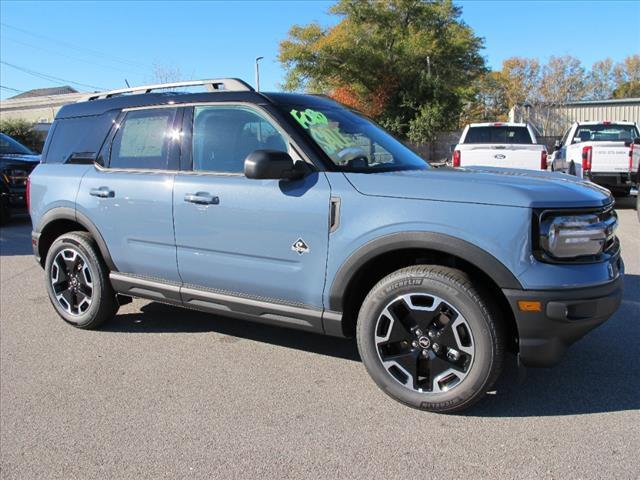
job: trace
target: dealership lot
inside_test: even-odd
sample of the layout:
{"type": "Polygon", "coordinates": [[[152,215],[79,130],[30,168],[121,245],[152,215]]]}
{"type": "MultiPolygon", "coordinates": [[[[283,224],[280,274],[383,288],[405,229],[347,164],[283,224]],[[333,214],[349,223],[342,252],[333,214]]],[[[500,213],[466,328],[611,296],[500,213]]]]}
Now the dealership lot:
{"type": "Polygon", "coordinates": [[[530,370],[522,386],[517,384],[517,372],[512,365],[489,397],[464,415],[450,416],[425,413],[406,408],[384,395],[369,378],[360,362],[354,342],[212,316],[139,300],[122,308],[117,318],[99,331],[79,331],[63,323],[51,308],[43,284],[43,273],[31,257],[28,219],[17,220],[0,230],[0,430],[2,478],[298,478],[305,477],[348,478],[484,477],[498,475],[525,478],[636,478],[640,469],[640,341],[640,227],[630,198],[619,203],[620,230],[627,271],[624,303],[614,318],[571,348],[562,364],[551,370],[530,370]]]}

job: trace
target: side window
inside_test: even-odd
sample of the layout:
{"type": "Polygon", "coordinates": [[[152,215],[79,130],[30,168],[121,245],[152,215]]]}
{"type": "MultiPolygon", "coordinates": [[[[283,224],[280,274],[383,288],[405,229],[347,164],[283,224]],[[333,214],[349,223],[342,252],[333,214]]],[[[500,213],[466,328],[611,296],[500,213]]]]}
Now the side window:
{"type": "Polygon", "coordinates": [[[172,141],[178,139],[172,135],[174,118],[176,113],[176,109],[168,108],[166,109],[155,109],[131,111],[126,114],[114,138],[112,145],[109,166],[111,168],[140,169],[155,169],[166,170],[169,166],[169,157],[172,141]]]}
{"type": "Polygon", "coordinates": [[[194,108],[193,135],[192,133],[193,170],[227,173],[242,173],[244,169],[244,161],[248,154],[256,150],[269,150],[288,151],[288,142],[273,125],[270,121],[254,111],[244,107],[234,106],[203,106],[194,108]]]}

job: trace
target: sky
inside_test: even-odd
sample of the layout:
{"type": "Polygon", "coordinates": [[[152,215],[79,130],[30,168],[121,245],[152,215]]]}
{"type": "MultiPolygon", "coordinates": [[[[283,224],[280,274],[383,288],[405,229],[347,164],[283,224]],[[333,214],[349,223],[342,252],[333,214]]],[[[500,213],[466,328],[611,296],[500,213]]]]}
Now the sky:
{"type": "MultiPolygon", "coordinates": [[[[254,58],[263,56],[260,66],[261,88],[266,91],[278,89],[285,73],[277,60],[278,45],[293,24],[303,25],[315,21],[324,26],[330,26],[340,20],[327,13],[333,2],[319,1],[153,2],[34,2],[2,0],[0,4],[0,71],[1,99],[29,89],[65,85],[84,91],[125,87],[125,79],[132,85],[150,84],[155,66],[178,68],[184,79],[238,77],[254,84],[254,58]]],[[[569,54],[579,58],[587,69],[597,60],[609,57],[617,62],[630,55],[640,53],[640,1],[466,1],[455,1],[462,9],[462,18],[485,42],[483,53],[490,68],[499,69],[503,60],[512,56],[536,57],[545,62],[549,56],[569,54]]]]}

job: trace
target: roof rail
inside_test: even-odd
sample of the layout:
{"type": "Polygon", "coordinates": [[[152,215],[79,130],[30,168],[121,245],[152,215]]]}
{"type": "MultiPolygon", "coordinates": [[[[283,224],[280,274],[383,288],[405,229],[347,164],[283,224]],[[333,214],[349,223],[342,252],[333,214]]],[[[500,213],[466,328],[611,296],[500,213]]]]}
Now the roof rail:
{"type": "Polygon", "coordinates": [[[154,90],[195,86],[205,86],[208,92],[223,91],[254,91],[254,89],[247,83],[240,79],[234,78],[225,78],[221,79],[193,80],[133,87],[120,89],[103,92],[98,92],[85,98],[83,101],[87,101],[110,98],[116,96],[126,94],[140,94],[149,93],[154,90]]]}

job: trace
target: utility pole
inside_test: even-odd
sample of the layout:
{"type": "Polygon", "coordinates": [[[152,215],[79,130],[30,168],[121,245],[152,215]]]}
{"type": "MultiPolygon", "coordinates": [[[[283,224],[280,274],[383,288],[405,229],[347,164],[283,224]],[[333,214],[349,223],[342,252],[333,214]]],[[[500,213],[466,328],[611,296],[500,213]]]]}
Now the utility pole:
{"type": "Polygon", "coordinates": [[[260,92],[260,85],[259,66],[259,61],[263,59],[265,57],[260,56],[255,58],[255,80],[256,90],[260,92]]]}

